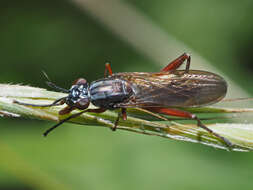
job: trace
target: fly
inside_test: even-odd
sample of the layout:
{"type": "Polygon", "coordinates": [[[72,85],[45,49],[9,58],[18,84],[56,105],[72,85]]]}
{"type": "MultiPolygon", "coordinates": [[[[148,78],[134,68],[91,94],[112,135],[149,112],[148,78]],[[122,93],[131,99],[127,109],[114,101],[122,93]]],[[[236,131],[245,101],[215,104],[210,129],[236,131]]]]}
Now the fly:
{"type": "Polygon", "coordinates": [[[30,104],[14,101],[16,103],[22,105],[44,107],[56,106],[66,104],[66,107],[59,111],[59,115],[65,115],[76,109],[81,110],[80,112],[72,115],[62,120],[44,133],[44,136],[47,136],[49,132],[65,122],[80,115],[85,112],[103,113],[107,110],[121,109],[112,129],[115,132],[120,118],[127,120],[127,108],[141,108],[155,113],[191,119],[196,120],[199,127],[207,131],[225,143],[229,148],[233,144],[227,139],[213,131],[204,125],[196,115],[186,111],[180,110],[180,107],[198,107],[213,104],[223,99],[227,91],[227,82],[220,76],[210,72],[198,70],[190,70],[191,57],[185,53],[171,62],[159,72],[152,73],[142,72],[133,72],[117,73],[113,74],[110,64],[106,63],[104,78],[94,81],[89,84],[85,79],[80,78],[75,81],[69,90],[64,89],[51,82],[47,82],[48,85],[68,94],[68,96],[55,100],[53,103],[45,105],[38,105],[30,104]],[[186,61],[186,67],[183,71],[177,69],[186,61]],[[98,107],[97,109],[88,109],[90,103],[98,107]]]}

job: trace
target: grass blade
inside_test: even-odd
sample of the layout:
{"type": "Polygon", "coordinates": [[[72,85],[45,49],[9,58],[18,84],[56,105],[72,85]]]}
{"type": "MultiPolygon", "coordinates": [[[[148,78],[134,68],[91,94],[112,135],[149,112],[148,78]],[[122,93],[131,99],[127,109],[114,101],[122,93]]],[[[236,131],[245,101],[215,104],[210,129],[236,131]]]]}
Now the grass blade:
{"type": "MultiPolygon", "coordinates": [[[[242,151],[248,151],[253,150],[253,124],[227,123],[213,123],[205,125],[217,133],[225,137],[235,145],[230,149],[228,149],[225,144],[215,137],[199,127],[195,124],[184,124],[176,122],[172,117],[170,120],[164,121],[162,115],[160,120],[145,119],[144,117],[155,117],[141,109],[129,109],[128,111],[129,115],[127,121],[120,120],[118,129],[149,135],[158,136],[166,138],[186,141],[205,144],[206,145],[227,150],[242,151]]],[[[57,99],[67,95],[66,94],[49,91],[45,89],[37,88],[28,86],[16,85],[0,84],[0,115],[11,117],[25,117],[37,119],[56,121],[56,122],[69,116],[70,114],[62,116],[58,116],[58,111],[62,109],[65,106],[45,107],[35,107],[19,105],[12,102],[15,100],[22,102],[33,104],[48,104],[57,99]]],[[[117,111],[107,111],[101,114],[91,113],[84,113],[80,116],[69,121],[69,122],[85,125],[108,127],[113,127],[117,116],[117,111]]],[[[200,107],[202,108],[196,108],[184,109],[193,113],[206,113],[211,114],[252,112],[253,109],[249,108],[240,109],[232,108],[200,107]]],[[[71,113],[76,113],[79,111],[74,111],[71,113]]]]}

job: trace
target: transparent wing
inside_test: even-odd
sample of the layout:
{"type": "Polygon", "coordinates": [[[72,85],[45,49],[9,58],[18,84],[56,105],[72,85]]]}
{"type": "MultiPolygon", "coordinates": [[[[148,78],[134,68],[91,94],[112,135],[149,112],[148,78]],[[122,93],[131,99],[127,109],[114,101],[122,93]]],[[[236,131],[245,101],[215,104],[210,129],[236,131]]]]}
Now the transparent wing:
{"type": "Polygon", "coordinates": [[[117,107],[189,107],[198,106],[215,103],[224,97],[226,93],[227,87],[226,83],[223,78],[215,74],[203,71],[190,70],[190,72],[186,73],[183,71],[176,71],[172,73],[167,72],[153,73],[142,73],[138,72],[128,73],[117,73],[110,77],[120,78],[125,80],[129,82],[133,88],[134,94],[130,99],[122,103],[117,104],[117,107]]]}

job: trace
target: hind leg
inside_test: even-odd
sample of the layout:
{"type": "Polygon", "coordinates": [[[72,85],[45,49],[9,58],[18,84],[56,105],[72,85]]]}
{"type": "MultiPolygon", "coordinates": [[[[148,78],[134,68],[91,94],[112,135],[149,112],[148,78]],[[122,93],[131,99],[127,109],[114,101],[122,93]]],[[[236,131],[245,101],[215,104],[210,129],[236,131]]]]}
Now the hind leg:
{"type": "Polygon", "coordinates": [[[188,73],[190,67],[191,57],[189,54],[185,53],[183,54],[176,59],[171,62],[165,67],[160,71],[165,72],[173,71],[179,68],[185,61],[185,59],[186,61],[187,59],[186,66],[185,72],[188,73]]]}
{"type": "Polygon", "coordinates": [[[154,107],[150,107],[152,108],[144,108],[150,111],[154,112],[171,116],[175,116],[179,117],[192,119],[197,121],[197,126],[207,131],[218,138],[219,139],[223,142],[229,147],[232,147],[233,145],[229,140],[210,129],[203,124],[197,116],[189,112],[176,109],[166,108],[154,107]]]}
{"type": "Polygon", "coordinates": [[[109,73],[110,77],[113,73],[112,72],[111,66],[108,62],[107,64],[106,62],[105,67],[104,77],[107,77],[107,73],[109,73]]]}

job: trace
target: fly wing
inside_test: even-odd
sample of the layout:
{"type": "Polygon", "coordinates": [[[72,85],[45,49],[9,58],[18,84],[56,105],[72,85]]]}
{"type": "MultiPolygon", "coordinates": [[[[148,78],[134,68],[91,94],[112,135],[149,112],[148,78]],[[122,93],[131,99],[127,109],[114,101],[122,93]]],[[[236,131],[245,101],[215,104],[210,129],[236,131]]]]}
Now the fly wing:
{"type": "Polygon", "coordinates": [[[117,107],[188,107],[199,106],[213,103],[218,101],[223,98],[226,93],[227,86],[225,81],[219,76],[215,74],[207,72],[201,71],[195,71],[191,70],[188,74],[183,71],[176,71],[172,73],[167,72],[153,73],[141,73],[137,72],[129,73],[117,73],[110,77],[120,78],[129,82],[133,90],[133,94],[130,99],[124,102],[117,105],[117,107]]]}

